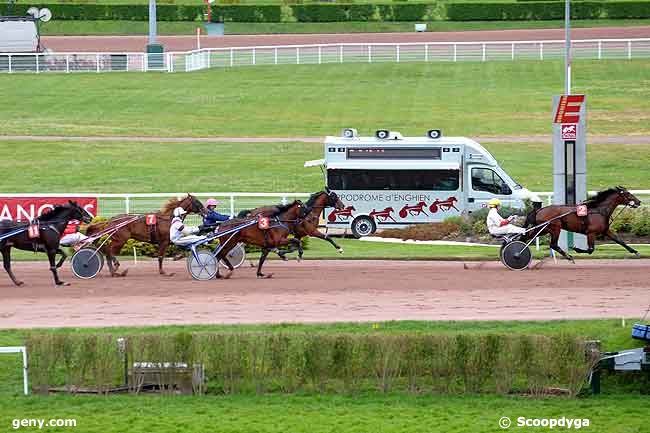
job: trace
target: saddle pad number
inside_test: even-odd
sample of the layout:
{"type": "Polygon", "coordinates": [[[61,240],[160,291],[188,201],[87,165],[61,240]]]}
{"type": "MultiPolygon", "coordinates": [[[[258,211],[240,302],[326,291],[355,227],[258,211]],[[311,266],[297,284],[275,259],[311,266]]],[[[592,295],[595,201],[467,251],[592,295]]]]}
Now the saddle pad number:
{"type": "Polygon", "coordinates": [[[28,237],[31,239],[39,238],[40,236],[40,229],[39,225],[35,224],[31,224],[28,228],[28,237]]]}
{"type": "Polygon", "coordinates": [[[152,226],[150,225],[156,225],[157,221],[157,216],[154,214],[147,214],[146,217],[146,225],[152,226]]]}
{"type": "Polygon", "coordinates": [[[588,215],[588,209],[586,205],[578,205],[576,208],[577,217],[578,216],[583,217],[588,215]]]}
{"type": "Polygon", "coordinates": [[[262,230],[265,230],[270,228],[270,219],[267,217],[262,217],[258,219],[258,228],[262,230]]]}

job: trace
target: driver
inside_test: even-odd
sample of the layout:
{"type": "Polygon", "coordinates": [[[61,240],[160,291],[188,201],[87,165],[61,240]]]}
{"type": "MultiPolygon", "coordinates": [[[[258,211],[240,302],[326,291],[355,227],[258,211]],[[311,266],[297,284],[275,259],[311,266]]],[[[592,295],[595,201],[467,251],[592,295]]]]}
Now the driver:
{"type": "Polygon", "coordinates": [[[501,200],[494,198],[489,201],[488,206],[490,209],[488,213],[486,222],[488,230],[491,235],[498,236],[513,234],[522,234],[527,231],[523,228],[510,223],[516,218],[512,215],[506,219],[501,217],[498,211],[501,206],[501,200]]]}
{"type": "Polygon", "coordinates": [[[209,198],[206,203],[207,212],[203,220],[203,226],[215,226],[221,222],[226,221],[231,217],[228,215],[219,213],[215,210],[219,203],[219,201],[213,198],[209,198]]]}
{"type": "Polygon", "coordinates": [[[77,249],[79,244],[89,237],[83,234],[79,230],[81,222],[77,220],[70,220],[63,233],[60,239],[59,243],[61,246],[70,247],[77,249]]]}
{"type": "Polygon", "coordinates": [[[170,228],[170,241],[174,244],[180,246],[186,246],[201,240],[206,239],[206,236],[194,235],[200,231],[198,227],[186,226],[184,223],[184,219],[187,212],[181,207],[177,207],[173,212],[173,217],[170,228]]]}

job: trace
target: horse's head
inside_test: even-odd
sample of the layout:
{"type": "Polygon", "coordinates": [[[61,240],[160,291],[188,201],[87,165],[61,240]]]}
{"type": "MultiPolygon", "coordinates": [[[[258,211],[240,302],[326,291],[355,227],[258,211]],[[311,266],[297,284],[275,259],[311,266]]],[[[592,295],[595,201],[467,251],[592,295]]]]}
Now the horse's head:
{"type": "Polygon", "coordinates": [[[186,197],[181,200],[178,206],[182,207],[185,210],[189,213],[199,214],[203,216],[206,214],[206,210],[204,206],[200,200],[194,196],[188,193],[186,197]]]}
{"type": "Polygon", "coordinates": [[[88,224],[92,221],[93,217],[90,213],[76,202],[74,201],[69,201],[68,205],[71,209],[72,215],[71,219],[76,219],[84,223],[84,224],[88,224]]]}
{"type": "Polygon", "coordinates": [[[326,203],[327,207],[333,207],[338,210],[341,210],[345,208],[345,206],[338,196],[335,192],[326,187],[325,190],[326,195],[327,193],[327,201],[326,203]]]}
{"type": "Polygon", "coordinates": [[[628,191],[625,187],[621,186],[617,186],[616,189],[619,195],[618,201],[622,204],[626,204],[628,206],[632,208],[637,208],[640,206],[641,202],[637,197],[628,191]]]}

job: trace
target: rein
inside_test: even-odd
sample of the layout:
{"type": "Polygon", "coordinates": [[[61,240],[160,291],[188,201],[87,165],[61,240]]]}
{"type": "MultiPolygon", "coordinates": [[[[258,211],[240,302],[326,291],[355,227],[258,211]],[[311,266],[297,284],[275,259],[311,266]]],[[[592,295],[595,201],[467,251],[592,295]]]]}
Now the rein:
{"type": "Polygon", "coordinates": [[[629,204],[626,204],[623,208],[619,210],[619,212],[612,218],[611,216],[610,218],[609,225],[610,225],[620,216],[623,211],[629,207],[629,204]]]}

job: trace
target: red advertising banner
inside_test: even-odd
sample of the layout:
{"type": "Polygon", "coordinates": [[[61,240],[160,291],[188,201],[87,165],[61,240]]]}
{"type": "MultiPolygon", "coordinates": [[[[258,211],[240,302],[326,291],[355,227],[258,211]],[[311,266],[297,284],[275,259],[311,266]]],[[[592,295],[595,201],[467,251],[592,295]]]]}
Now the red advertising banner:
{"type": "Polygon", "coordinates": [[[10,220],[22,222],[26,222],[39,216],[53,209],[55,205],[60,205],[67,204],[69,200],[75,201],[93,216],[96,216],[98,212],[98,201],[96,197],[72,197],[0,197],[0,220],[10,220]]]}

